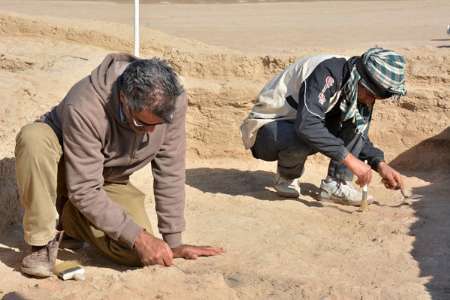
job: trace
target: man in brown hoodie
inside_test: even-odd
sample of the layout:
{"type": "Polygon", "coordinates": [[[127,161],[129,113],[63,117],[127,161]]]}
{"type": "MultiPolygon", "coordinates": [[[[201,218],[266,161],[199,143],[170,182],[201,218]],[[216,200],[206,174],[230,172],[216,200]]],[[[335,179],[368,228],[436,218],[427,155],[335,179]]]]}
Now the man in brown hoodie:
{"type": "Polygon", "coordinates": [[[125,54],[111,54],[89,75],[74,85],[62,101],[37,122],[27,125],[19,132],[16,142],[16,165],[19,194],[25,211],[23,221],[25,241],[32,246],[32,251],[22,260],[22,272],[33,276],[46,277],[51,275],[62,234],[59,230],[64,230],[66,237],[90,243],[106,256],[119,263],[131,266],[155,264],[171,266],[173,258],[195,259],[199,256],[212,256],[223,252],[222,248],[183,245],[181,235],[185,227],[184,214],[185,190],[185,122],[187,99],[175,73],[165,61],[157,59],[144,60],[125,54]],[[150,163],[154,179],[154,193],[159,230],[164,240],[152,236],[152,228],[144,209],[144,194],[129,182],[129,175],[150,163]]]}

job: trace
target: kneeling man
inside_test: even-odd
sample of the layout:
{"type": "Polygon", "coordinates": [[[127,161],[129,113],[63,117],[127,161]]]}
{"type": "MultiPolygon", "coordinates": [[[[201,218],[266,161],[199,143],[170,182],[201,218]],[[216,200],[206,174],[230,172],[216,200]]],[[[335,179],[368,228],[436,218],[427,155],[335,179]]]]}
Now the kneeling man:
{"type": "Polygon", "coordinates": [[[177,257],[189,259],[220,254],[224,251],[220,248],[187,245],[182,243],[182,232],[185,227],[184,214],[185,192],[185,124],[187,105],[187,97],[174,71],[165,61],[158,59],[141,59],[125,54],[111,54],[90,74],[73,86],[63,100],[37,122],[25,126],[18,134],[15,148],[17,180],[20,198],[25,211],[23,222],[25,240],[31,247],[31,252],[22,261],[22,272],[32,276],[47,277],[51,275],[57,254],[62,229],[68,239],[89,242],[104,255],[121,264],[132,266],[155,264],[170,266],[177,257]],[[144,206],[144,194],[129,182],[130,175],[151,163],[154,180],[154,193],[159,230],[162,235],[162,240],[154,236],[144,206]]]}

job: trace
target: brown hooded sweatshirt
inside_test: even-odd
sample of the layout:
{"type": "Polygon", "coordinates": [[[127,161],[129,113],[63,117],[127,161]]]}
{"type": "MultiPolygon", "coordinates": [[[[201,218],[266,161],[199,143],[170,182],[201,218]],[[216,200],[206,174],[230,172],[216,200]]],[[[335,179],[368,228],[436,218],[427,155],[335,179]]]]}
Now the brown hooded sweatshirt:
{"type": "Polygon", "coordinates": [[[181,232],[185,229],[184,213],[185,191],[185,121],[187,102],[185,93],[178,98],[172,123],[157,125],[153,133],[136,133],[129,126],[121,111],[116,79],[136,57],[125,54],[110,54],[104,60],[91,74],[74,85],[62,101],[42,118],[53,128],[63,145],[64,159],[66,171],[66,182],[70,201],[95,227],[103,231],[112,239],[122,241],[132,248],[141,227],[134,222],[121,207],[110,200],[103,188],[105,182],[126,183],[132,173],[150,163],[154,179],[154,192],[159,231],[171,248],[181,245],[181,232]]]}

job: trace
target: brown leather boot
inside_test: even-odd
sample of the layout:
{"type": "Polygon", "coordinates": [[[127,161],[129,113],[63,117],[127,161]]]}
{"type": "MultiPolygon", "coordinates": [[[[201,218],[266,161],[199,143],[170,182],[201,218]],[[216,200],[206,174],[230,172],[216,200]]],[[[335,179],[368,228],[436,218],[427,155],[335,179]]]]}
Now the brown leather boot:
{"type": "Polygon", "coordinates": [[[22,273],[35,277],[43,278],[52,276],[54,266],[56,261],[59,245],[63,235],[62,231],[56,233],[56,235],[54,239],[50,241],[47,245],[36,249],[36,247],[32,247],[32,252],[23,258],[22,263],[21,269],[22,273]]]}

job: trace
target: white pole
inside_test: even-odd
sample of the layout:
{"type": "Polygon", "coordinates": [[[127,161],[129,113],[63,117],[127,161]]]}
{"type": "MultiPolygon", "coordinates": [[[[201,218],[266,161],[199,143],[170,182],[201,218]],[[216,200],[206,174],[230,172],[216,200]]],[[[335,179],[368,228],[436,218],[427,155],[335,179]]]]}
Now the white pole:
{"type": "Polygon", "coordinates": [[[140,56],[139,49],[140,51],[140,32],[139,27],[140,21],[139,6],[139,0],[134,0],[134,55],[138,57],[140,56]]]}

